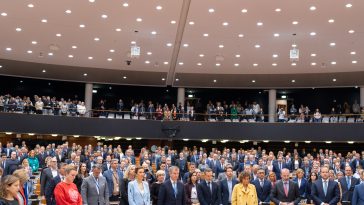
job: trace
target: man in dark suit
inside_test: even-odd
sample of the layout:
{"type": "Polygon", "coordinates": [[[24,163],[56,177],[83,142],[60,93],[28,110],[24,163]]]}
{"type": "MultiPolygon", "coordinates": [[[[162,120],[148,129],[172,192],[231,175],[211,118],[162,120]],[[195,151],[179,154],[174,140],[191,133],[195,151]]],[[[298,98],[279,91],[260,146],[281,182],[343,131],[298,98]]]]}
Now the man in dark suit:
{"type": "Polygon", "coordinates": [[[54,156],[51,160],[50,164],[48,168],[43,169],[40,177],[41,189],[40,195],[43,197],[45,196],[46,185],[55,177],[58,175],[57,162],[56,158],[54,156]]]}
{"type": "Polygon", "coordinates": [[[221,201],[221,204],[224,205],[231,205],[231,199],[232,193],[234,186],[239,182],[233,176],[233,168],[231,167],[226,167],[226,172],[225,170],[226,178],[220,182],[221,201]]]}
{"type": "Polygon", "coordinates": [[[6,168],[2,171],[4,172],[4,176],[13,174],[13,173],[17,168],[18,170],[18,167],[20,163],[18,159],[17,158],[16,153],[17,152],[13,151],[12,150],[10,159],[7,159],[5,167],[6,168]]]}
{"type": "Polygon", "coordinates": [[[340,192],[339,188],[338,183],[332,180],[329,180],[329,169],[326,167],[321,167],[321,179],[316,180],[312,185],[311,191],[311,195],[315,205],[335,205],[339,202],[340,198],[340,192]]]}
{"type": "MultiPolygon", "coordinates": [[[[351,202],[352,205],[364,205],[364,195],[361,193],[364,193],[364,183],[359,183],[361,184],[356,185],[354,189],[353,196],[351,202]]],[[[360,175],[361,180],[363,180],[364,178],[364,173],[363,171],[360,175]]]]}
{"type": "Polygon", "coordinates": [[[293,178],[293,182],[297,183],[299,190],[300,197],[303,199],[306,199],[307,197],[307,193],[308,181],[305,177],[304,179],[304,171],[301,169],[297,169],[296,174],[297,177],[294,180],[293,178]]]}
{"type": "Polygon", "coordinates": [[[215,182],[212,181],[213,177],[213,173],[212,169],[208,168],[206,168],[204,174],[205,172],[205,180],[198,184],[197,188],[198,198],[201,205],[217,205],[221,204],[219,185],[215,182]]]}
{"type": "Polygon", "coordinates": [[[258,202],[265,202],[269,203],[270,201],[270,192],[272,188],[271,182],[265,179],[265,170],[261,168],[260,168],[257,173],[258,176],[257,179],[252,182],[253,185],[255,185],[258,199],[258,202]]]}
{"type": "Polygon", "coordinates": [[[179,172],[179,168],[177,166],[174,166],[170,167],[168,171],[169,171],[170,179],[164,182],[160,187],[158,197],[157,205],[183,205],[185,204],[185,200],[184,185],[178,180],[180,176],[179,172]]]}
{"type": "Polygon", "coordinates": [[[278,161],[274,161],[273,166],[273,172],[275,172],[277,180],[280,180],[281,178],[281,172],[284,168],[288,168],[287,167],[284,161],[283,162],[283,157],[281,156],[279,156],[277,160],[278,161]]]}
{"type": "Polygon", "coordinates": [[[353,200],[352,199],[354,189],[357,184],[359,184],[359,180],[352,176],[352,170],[351,166],[346,166],[345,169],[345,177],[340,178],[339,181],[341,185],[342,193],[342,202],[349,201],[353,200]]]}
{"type": "Polygon", "coordinates": [[[184,157],[184,155],[182,151],[179,155],[179,157],[176,161],[175,164],[178,168],[179,166],[180,172],[180,177],[182,178],[187,171],[188,173],[187,166],[187,161],[184,157]]]}
{"type": "Polygon", "coordinates": [[[60,174],[50,180],[46,185],[45,189],[45,193],[46,203],[48,205],[56,205],[55,197],[54,194],[54,190],[57,184],[64,180],[65,175],[65,171],[64,169],[67,164],[65,163],[61,163],[60,166],[59,173],[60,174]]]}
{"type": "Polygon", "coordinates": [[[191,173],[195,172],[196,167],[195,163],[191,162],[189,165],[189,171],[185,173],[182,179],[182,180],[184,184],[188,182],[188,179],[191,173]]]}
{"type": "Polygon", "coordinates": [[[297,205],[300,202],[299,189],[297,184],[289,180],[289,171],[287,168],[283,168],[281,172],[281,176],[282,180],[278,181],[272,190],[270,197],[274,204],[279,205],[293,204],[297,205]]]}
{"type": "Polygon", "coordinates": [[[5,170],[7,166],[7,161],[6,163],[7,159],[6,155],[7,154],[3,153],[1,154],[0,167],[1,168],[3,169],[3,175],[1,176],[5,176],[5,170]]]}

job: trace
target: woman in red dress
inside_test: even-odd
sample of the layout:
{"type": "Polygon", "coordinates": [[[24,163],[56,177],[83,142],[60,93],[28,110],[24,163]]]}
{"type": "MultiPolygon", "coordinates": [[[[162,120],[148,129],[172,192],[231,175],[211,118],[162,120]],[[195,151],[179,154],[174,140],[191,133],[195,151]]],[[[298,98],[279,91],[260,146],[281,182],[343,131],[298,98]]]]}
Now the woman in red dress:
{"type": "Polygon", "coordinates": [[[77,170],[75,166],[73,165],[67,165],[65,168],[65,178],[63,182],[58,183],[54,191],[56,202],[57,205],[82,205],[82,198],[79,192],[78,191],[77,187],[73,182],[77,174],[77,170]]]}

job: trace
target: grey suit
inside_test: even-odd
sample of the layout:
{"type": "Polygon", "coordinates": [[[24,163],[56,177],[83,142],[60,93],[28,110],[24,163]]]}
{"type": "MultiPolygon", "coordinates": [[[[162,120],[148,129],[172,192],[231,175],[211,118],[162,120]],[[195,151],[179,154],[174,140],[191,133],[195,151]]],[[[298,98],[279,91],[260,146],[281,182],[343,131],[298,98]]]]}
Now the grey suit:
{"type": "Polygon", "coordinates": [[[91,176],[85,178],[82,183],[81,189],[82,203],[85,205],[108,205],[109,203],[109,196],[107,183],[105,178],[101,174],[98,178],[98,182],[99,192],[97,190],[97,184],[95,179],[93,175],[89,175],[91,176]]]}

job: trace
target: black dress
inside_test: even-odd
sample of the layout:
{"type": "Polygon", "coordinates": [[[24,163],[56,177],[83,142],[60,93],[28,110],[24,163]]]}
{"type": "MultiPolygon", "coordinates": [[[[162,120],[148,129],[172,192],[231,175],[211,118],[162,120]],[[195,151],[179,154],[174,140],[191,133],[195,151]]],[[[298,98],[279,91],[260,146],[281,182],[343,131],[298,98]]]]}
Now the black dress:
{"type": "Polygon", "coordinates": [[[163,183],[159,183],[155,182],[151,185],[150,192],[152,203],[153,205],[157,205],[159,191],[160,187],[162,184],[163,183]]]}
{"type": "Polygon", "coordinates": [[[129,205],[128,198],[128,185],[130,181],[129,179],[123,179],[121,183],[120,184],[120,188],[119,186],[120,192],[120,205],[129,205]]]}

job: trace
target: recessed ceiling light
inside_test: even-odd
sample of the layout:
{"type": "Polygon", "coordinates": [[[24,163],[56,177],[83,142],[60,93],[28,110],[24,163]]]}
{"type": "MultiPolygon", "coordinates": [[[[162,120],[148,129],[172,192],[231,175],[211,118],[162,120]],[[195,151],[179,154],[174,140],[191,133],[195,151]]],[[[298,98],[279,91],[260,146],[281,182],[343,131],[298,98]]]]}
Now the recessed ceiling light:
{"type": "Polygon", "coordinates": [[[274,33],[274,37],[279,37],[281,35],[278,33],[274,33]]]}
{"type": "Polygon", "coordinates": [[[103,14],[102,13],[101,18],[105,19],[109,17],[105,14],[103,14]]]}
{"type": "Polygon", "coordinates": [[[330,45],[332,47],[333,47],[337,44],[335,42],[331,42],[330,45]]]}
{"type": "Polygon", "coordinates": [[[256,63],[254,63],[253,66],[256,67],[259,65],[256,63]]]}
{"type": "Polygon", "coordinates": [[[162,6],[159,5],[157,6],[156,7],[157,10],[162,10],[162,6]]]}
{"type": "Polygon", "coordinates": [[[217,66],[221,66],[221,64],[219,63],[214,64],[217,66]]]}
{"type": "Polygon", "coordinates": [[[224,26],[228,26],[230,24],[227,22],[223,22],[222,25],[224,26]]]}
{"type": "Polygon", "coordinates": [[[240,65],[237,63],[235,63],[234,66],[237,67],[240,65]]]}
{"type": "Polygon", "coordinates": [[[239,39],[240,38],[244,37],[244,35],[242,34],[238,34],[239,39]]]}
{"type": "Polygon", "coordinates": [[[210,12],[208,13],[212,13],[216,11],[212,8],[211,7],[208,11],[210,12]]]}
{"type": "Polygon", "coordinates": [[[249,11],[246,9],[242,9],[241,12],[243,13],[247,13],[249,11]]]}
{"type": "Polygon", "coordinates": [[[49,56],[53,56],[54,54],[51,52],[48,53],[49,56]]]}
{"type": "Polygon", "coordinates": [[[255,83],[257,81],[253,80],[252,79],[252,83],[255,83]]]}
{"type": "Polygon", "coordinates": [[[294,48],[298,46],[296,44],[292,44],[293,49],[294,48]]]}
{"type": "Polygon", "coordinates": [[[261,46],[257,44],[256,43],[255,48],[260,48],[261,46]]]}
{"type": "Polygon", "coordinates": [[[208,33],[204,33],[203,35],[204,37],[208,37],[210,35],[208,33]]]}
{"type": "Polygon", "coordinates": [[[47,19],[42,19],[41,22],[43,23],[47,23],[48,22],[47,19]]]}
{"type": "Polygon", "coordinates": [[[116,51],[114,49],[110,49],[109,52],[114,53],[116,51]]]}
{"type": "Polygon", "coordinates": [[[131,44],[136,44],[136,41],[131,41],[131,44]]]}
{"type": "Polygon", "coordinates": [[[90,60],[92,60],[94,58],[90,56],[90,57],[87,58],[90,60]]]}
{"type": "Polygon", "coordinates": [[[68,10],[65,11],[66,14],[71,14],[72,12],[72,11],[68,9],[68,10]]]}
{"type": "Polygon", "coordinates": [[[278,56],[278,54],[273,54],[272,56],[273,58],[277,58],[278,56]]]}
{"type": "Polygon", "coordinates": [[[149,64],[151,62],[149,61],[145,61],[146,64],[149,64]]]}
{"type": "Polygon", "coordinates": [[[41,71],[44,73],[47,71],[44,69],[41,71]]]}
{"type": "Polygon", "coordinates": [[[156,31],[152,31],[151,33],[152,35],[156,35],[158,33],[156,31]]]}
{"type": "Polygon", "coordinates": [[[224,45],[221,44],[217,47],[221,48],[224,48],[224,45]]]}
{"type": "Polygon", "coordinates": [[[183,65],[184,63],[183,62],[179,62],[179,65],[183,65]]]}
{"type": "Polygon", "coordinates": [[[7,46],[6,51],[12,51],[12,48],[8,47],[7,46]]]}
{"type": "Polygon", "coordinates": [[[69,58],[73,58],[75,56],[71,55],[68,55],[69,58]]]}
{"type": "Polygon", "coordinates": [[[127,76],[123,76],[123,79],[127,79],[127,76]]]}
{"type": "Polygon", "coordinates": [[[298,65],[294,62],[290,64],[292,65],[290,66],[294,66],[298,65]]]}
{"type": "Polygon", "coordinates": [[[173,46],[172,45],[172,43],[167,43],[166,45],[169,47],[173,46]]]}
{"type": "Polygon", "coordinates": [[[198,66],[201,66],[203,64],[201,63],[197,63],[198,66]]]}
{"type": "Polygon", "coordinates": [[[198,56],[203,57],[204,57],[204,54],[201,54],[198,56]]]}
{"type": "Polygon", "coordinates": [[[124,8],[125,7],[128,7],[129,5],[129,4],[125,2],[126,3],[123,3],[124,8]]]}
{"type": "Polygon", "coordinates": [[[84,24],[80,24],[79,27],[81,28],[85,28],[85,25],[84,24]]]}
{"type": "Polygon", "coordinates": [[[316,54],[315,53],[311,53],[311,57],[316,57],[316,54]]]}
{"type": "Polygon", "coordinates": [[[216,79],[212,81],[215,83],[218,81],[216,79]]]}
{"type": "Polygon", "coordinates": [[[346,8],[351,8],[352,6],[352,4],[348,3],[350,4],[346,4],[346,8]]]}
{"type": "Polygon", "coordinates": [[[22,29],[18,27],[19,28],[14,29],[18,32],[22,31],[22,29]]]}
{"type": "Polygon", "coordinates": [[[162,78],[162,81],[165,81],[165,78],[162,78]]]}
{"type": "Polygon", "coordinates": [[[152,52],[147,52],[147,55],[152,55],[152,52]]]}
{"type": "Polygon", "coordinates": [[[348,33],[352,34],[356,31],[353,30],[349,30],[348,33]]]}
{"type": "Polygon", "coordinates": [[[136,20],[137,22],[141,22],[143,20],[141,18],[137,18],[136,20]]]}
{"type": "Polygon", "coordinates": [[[311,6],[310,9],[312,11],[316,10],[316,7],[315,6],[311,6]]]}
{"type": "Polygon", "coordinates": [[[334,61],[331,62],[332,65],[336,65],[337,63],[334,61]]]}
{"type": "Polygon", "coordinates": [[[293,79],[293,80],[290,81],[293,83],[297,82],[293,79]]]}
{"type": "Polygon", "coordinates": [[[0,65],[0,68],[2,68],[2,65],[0,65]]]}
{"type": "Polygon", "coordinates": [[[34,8],[34,6],[35,5],[31,4],[26,5],[30,8],[34,8]]]}
{"type": "Polygon", "coordinates": [[[261,22],[257,22],[257,26],[262,26],[264,24],[261,22]]]}
{"type": "Polygon", "coordinates": [[[34,45],[36,45],[38,43],[35,41],[30,42],[34,45]]]}
{"type": "Polygon", "coordinates": [[[328,22],[330,23],[334,23],[336,21],[333,19],[329,19],[328,22]]]}
{"type": "Polygon", "coordinates": [[[94,41],[100,41],[100,38],[96,37],[95,36],[94,41]]]}
{"type": "Polygon", "coordinates": [[[312,66],[316,66],[317,65],[316,62],[312,62],[311,64],[312,66]]]}
{"type": "Polygon", "coordinates": [[[89,0],[90,3],[94,3],[96,1],[94,0],[89,0]]]}
{"type": "Polygon", "coordinates": [[[358,61],[354,60],[353,59],[352,64],[357,64],[357,62],[358,61]]]}
{"type": "Polygon", "coordinates": [[[188,47],[190,45],[186,44],[183,44],[183,47],[188,47]]]}
{"type": "Polygon", "coordinates": [[[350,54],[352,55],[356,55],[356,52],[355,51],[351,51],[350,54]]]}
{"type": "Polygon", "coordinates": [[[120,28],[116,28],[115,31],[119,32],[123,29],[120,28]]]}
{"type": "Polygon", "coordinates": [[[83,76],[87,76],[89,74],[85,73],[84,72],[83,76]]]}
{"type": "Polygon", "coordinates": [[[7,13],[3,12],[2,11],[1,16],[5,16],[3,17],[7,16],[7,13]]]}
{"type": "Polygon", "coordinates": [[[277,63],[272,63],[272,66],[277,66],[277,63]]]}
{"type": "Polygon", "coordinates": [[[240,54],[236,54],[235,56],[236,58],[240,58],[240,54]]]}
{"type": "Polygon", "coordinates": [[[334,82],[338,81],[334,78],[334,79],[331,80],[334,82]]]}
{"type": "Polygon", "coordinates": [[[59,33],[56,34],[57,37],[61,37],[63,35],[59,33]]]}
{"type": "Polygon", "coordinates": [[[355,86],[355,88],[358,88],[358,86],[355,86]]]}
{"type": "Polygon", "coordinates": [[[190,20],[189,25],[194,25],[195,24],[192,20],[191,22],[190,20]]]}
{"type": "Polygon", "coordinates": [[[73,49],[77,49],[77,46],[73,45],[72,48],[73,49]]]}
{"type": "Polygon", "coordinates": [[[311,36],[315,36],[316,34],[316,32],[311,32],[310,34],[311,36]]]}
{"type": "Polygon", "coordinates": [[[297,25],[298,23],[298,21],[293,21],[292,23],[293,25],[297,25]]]}
{"type": "Polygon", "coordinates": [[[27,52],[28,54],[32,54],[34,52],[32,50],[28,50],[27,52]]]}
{"type": "Polygon", "coordinates": [[[173,20],[169,23],[173,24],[176,24],[176,21],[173,20]]]}
{"type": "Polygon", "coordinates": [[[165,60],[164,65],[168,65],[170,63],[166,61],[165,60]]]}
{"type": "Polygon", "coordinates": [[[281,9],[280,8],[276,8],[275,11],[277,12],[281,12],[281,9]]]}
{"type": "Polygon", "coordinates": [[[107,61],[112,61],[112,58],[108,58],[107,61]]]}

